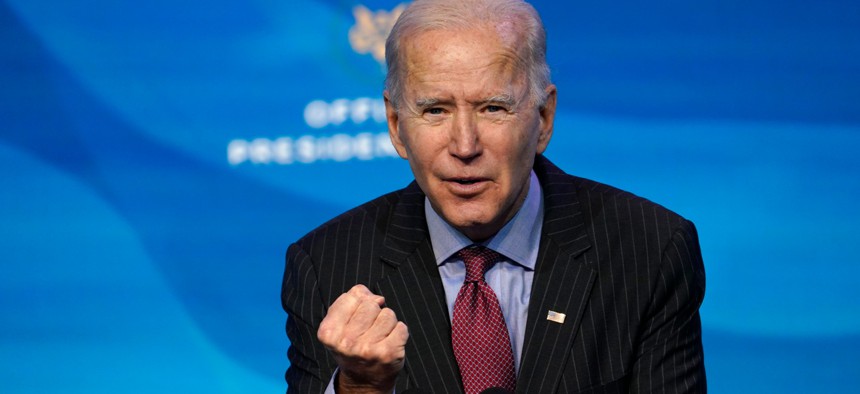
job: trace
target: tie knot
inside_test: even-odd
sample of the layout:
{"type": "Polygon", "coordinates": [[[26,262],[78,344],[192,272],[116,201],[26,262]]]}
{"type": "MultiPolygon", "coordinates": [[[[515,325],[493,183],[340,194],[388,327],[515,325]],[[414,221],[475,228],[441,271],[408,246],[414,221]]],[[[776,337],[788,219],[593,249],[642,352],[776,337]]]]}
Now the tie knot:
{"type": "Polygon", "coordinates": [[[488,270],[500,259],[501,255],[492,250],[482,246],[468,247],[460,250],[457,254],[464,261],[466,268],[466,275],[465,282],[471,282],[483,280],[484,273],[488,270]]]}

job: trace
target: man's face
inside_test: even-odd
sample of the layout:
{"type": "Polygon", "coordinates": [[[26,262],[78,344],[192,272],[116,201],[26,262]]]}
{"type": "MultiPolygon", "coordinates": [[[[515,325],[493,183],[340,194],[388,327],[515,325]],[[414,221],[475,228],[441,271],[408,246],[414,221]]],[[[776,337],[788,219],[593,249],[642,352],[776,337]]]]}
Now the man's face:
{"type": "Polygon", "coordinates": [[[550,139],[555,106],[555,86],[547,87],[548,101],[539,109],[531,100],[526,73],[508,42],[516,39],[509,33],[503,39],[493,28],[476,28],[466,30],[439,30],[421,33],[402,42],[402,58],[404,70],[403,99],[397,112],[385,93],[390,137],[400,156],[408,160],[417,182],[428,197],[434,209],[449,223],[474,241],[482,241],[494,235],[517,212],[528,192],[529,176],[535,155],[544,151],[550,139]]]}

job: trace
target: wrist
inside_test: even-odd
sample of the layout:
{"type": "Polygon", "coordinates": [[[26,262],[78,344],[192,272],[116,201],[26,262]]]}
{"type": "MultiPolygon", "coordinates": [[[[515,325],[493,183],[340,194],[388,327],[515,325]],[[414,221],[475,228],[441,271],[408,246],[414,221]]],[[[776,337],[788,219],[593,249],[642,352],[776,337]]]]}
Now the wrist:
{"type": "Polygon", "coordinates": [[[356,377],[342,370],[337,373],[335,380],[336,394],[390,394],[394,393],[394,379],[386,379],[383,381],[375,381],[361,377],[356,377]]]}

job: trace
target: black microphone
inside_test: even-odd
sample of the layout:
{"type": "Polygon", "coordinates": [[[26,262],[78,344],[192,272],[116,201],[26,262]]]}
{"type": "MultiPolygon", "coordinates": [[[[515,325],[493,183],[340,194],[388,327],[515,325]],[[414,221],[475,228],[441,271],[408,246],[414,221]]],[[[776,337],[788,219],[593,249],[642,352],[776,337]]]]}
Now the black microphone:
{"type": "Polygon", "coordinates": [[[481,393],[479,394],[513,394],[512,392],[506,389],[498,387],[491,387],[481,391],[481,393]]]}

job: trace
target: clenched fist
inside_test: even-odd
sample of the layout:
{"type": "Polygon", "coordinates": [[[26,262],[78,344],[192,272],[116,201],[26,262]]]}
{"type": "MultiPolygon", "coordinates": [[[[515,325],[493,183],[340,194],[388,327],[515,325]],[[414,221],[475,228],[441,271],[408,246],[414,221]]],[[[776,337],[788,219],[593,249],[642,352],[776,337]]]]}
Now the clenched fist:
{"type": "Polygon", "coordinates": [[[331,351],[340,369],[340,374],[336,383],[339,393],[353,392],[368,393],[389,393],[393,390],[396,376],[403,366],[405,355],[405,345],[409,335],[406,325],[398,320],[393,310],[384,307],[384,297],[373,294],[365,285],[356,285],[337,299],[330,307],[317,332],[319,341],[331,351]]]}

